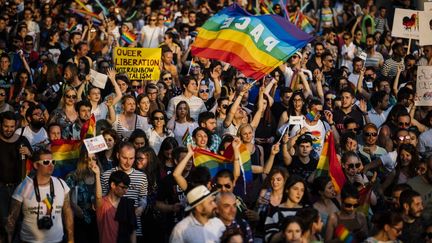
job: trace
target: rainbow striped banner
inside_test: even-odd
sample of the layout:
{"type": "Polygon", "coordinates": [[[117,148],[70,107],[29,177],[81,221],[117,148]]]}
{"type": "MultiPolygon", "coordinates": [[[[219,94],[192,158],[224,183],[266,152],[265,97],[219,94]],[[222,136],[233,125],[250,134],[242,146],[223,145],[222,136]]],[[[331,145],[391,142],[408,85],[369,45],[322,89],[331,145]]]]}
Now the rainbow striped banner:
{"type": "Polygon", "coordinates": [[[334,233],[337,238],[338,239],[343,242],[346,243],[350,243],[354,242],[354,238],[352,234],[343,224],[339,224],[335,229],[335,231],[334,233]]]}
{"type": "Polygon", "coordinates": [[[317,167],[317,176],[329,174],[330,176],[336,192],[340,193],[342,188],[346,181],[346,179],[342,169],[342,167],[338,159],[335,148],[335,144],[333,134],[331,131],[326,134],[326,140],[324,144],[323,148],[317,167]]]}
{"type": "Polygon", "coordinates": [[[57,177],[64,177],[70,172],[76,169],[76,164],[80,156],[80,152],[82,144],[80,140],[68,140],[60,139],[51,141],[51,150],[53,158],[56,162],[56,164],[53,175],[57,177]]]}
{"type": "Polygon", "coordinates": [[[196,56],[228,62],[247,76],[256,79],[262,78],[285,61],[299,49],[303,47],[314,38],[300,30],[284,18],[277,15],[268,15],[254,16],[247,12],[238,5],[234,4],[229,7],[225,8],[212,17],[199,29],[199,33],[192,46],[192,54],[196,56]]]}
{"type": "MultiPolygon", "coordinates": [[[[234,160],[233,155],[234,155],[232,146],[231,145],[225,150],[224,155],[219,155],[203,149],[197,148],[194,151],[194,166],[204,166],[208,168],[212,177],[216,175],[219,170],[226,169],[233,170],[233,162],[234,160]]],[[[252,168],[251,163],[250,154],[245,146],[240,146],[240,159],[242,163],[242,171],[246,182],[250,182],[252,179],[252,168]]]]}

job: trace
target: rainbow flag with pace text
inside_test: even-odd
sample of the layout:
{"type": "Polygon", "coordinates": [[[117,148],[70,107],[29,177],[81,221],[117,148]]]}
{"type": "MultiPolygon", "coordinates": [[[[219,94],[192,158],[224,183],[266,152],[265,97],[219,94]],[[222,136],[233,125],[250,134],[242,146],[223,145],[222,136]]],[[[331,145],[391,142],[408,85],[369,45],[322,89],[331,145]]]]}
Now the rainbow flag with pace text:
{"type": "Polygon", "coordinates": [[[336,153],[334,138],[332,132],[328,132],[326,136],[326,140],[324,144],[323,148],[317,167],[317,176],[328,174],[331,178],[333,184],[335,188],[335,191],[339,193],[346,181],[346,179],[336,153]]]}
{"type": "Polygon", "coordinates": [[[256,79],[262,78],[285,61],[299,49],[303,47],[314,38],[302,31],[286,19],[276,15],[268,15],[254,16],[244,10],[238,4],[234,4],[222,10],[205,22],[203,26],[199,29],[198,35],[192,46],[192,54],[196,56],[224,61],[229,63],[247,76],[256,79]]]}
{"type": "Polygon", "coordinates": [[[64,177],[70,172],[76,169],[76,165],[80,155],[81,146],[82,144],[80,140],[68,140],[60,139],[51,141],[51,150],[53,158],[56,162],[55,169],[53,175],[57,177],[64,177]]]}
{"type": "MultiPolygon", "coordinates": [[[[224,151],[224,155],[216,154],[204,149],[196,148],[194,151],[194,166],[204,166],[208,168],[212,178],[216,175],[219,170],[226,169],[233,170],[234,155],[232,146],[231,145],[224,151]]],[[[242,166],[241,170],[246,181],[246,182],[250,182],[252,179],[252,170],[250,154],[247,150],[246,146],[242,145],[240,148],[240,159],[242,166]]]]}

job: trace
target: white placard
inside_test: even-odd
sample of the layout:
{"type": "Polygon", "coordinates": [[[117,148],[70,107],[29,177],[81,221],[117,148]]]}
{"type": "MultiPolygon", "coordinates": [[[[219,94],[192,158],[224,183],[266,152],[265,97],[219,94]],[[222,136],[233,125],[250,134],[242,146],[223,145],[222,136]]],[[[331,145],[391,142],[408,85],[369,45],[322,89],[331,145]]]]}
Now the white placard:
{"type": "Polygon", "coordinates": [[[418,40],[420,35],[419,22],[419,13],[422,11],[405,9],[396,8],[395,11],[393,23],[392,36],[401,38],[414,39],[418,40]]]}
{"type": "Polygon", "coordinates": [[[363,60],[364,61],[366,61],[367,57],[367,53],[362,51],[359,55],[359,58],[363,60]]]}
{"type": "Polygon", "coordinates": [[[422,11],[424,12],[420,12],[420,32],[422,33],[420,36],[419,43],[421,46],[428,45],[432,45],[432,12],[430,11],[422,11]]]}
{"type": "Polygon", "coordinates": [[[415,105],[418,106],[431,106],[432,104],[432,66],[419,66],[418,68],[417,75],[416,94],[415,105]]]}
{"type": "Polygon", "coordinates": [[[97,153],[101,151],[107,150],[108,148],[104,138],[103,135],[101,135],[97,136],[92,138],[84,139],[84,143],[88,152],[88,153],[92,154],[97,153]]]}
{"type": "Polygon", "coordinates": [[[427,12],[432,12],[432,2],[424,2],[424,11],[427,12]]]}
{"type": "Polygon", "coordinates": [[[289,119],[289,124],[292,125],[302,125],[303,123],[304,116],[290,116],[289,119]]]}
{"type": "Polygon", "coordinates": [[[100,73],[92,69],[90,70],[91,80],[92,85],[101,89],[104,89],[107,81],[108,76],[102,73],[100,73]]]}

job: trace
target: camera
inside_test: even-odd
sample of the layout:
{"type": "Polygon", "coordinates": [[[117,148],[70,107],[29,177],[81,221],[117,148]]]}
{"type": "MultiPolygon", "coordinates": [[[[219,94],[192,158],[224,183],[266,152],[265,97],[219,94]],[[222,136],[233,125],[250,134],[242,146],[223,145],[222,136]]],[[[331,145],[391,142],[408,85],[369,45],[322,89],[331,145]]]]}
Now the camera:
{"type": "Polygon", "coordinates": [[[53,222],[50,216],[45,216],[37,220],[37,223],[38,229],[43,230],[48,230],[53,226],[53,222]]]}

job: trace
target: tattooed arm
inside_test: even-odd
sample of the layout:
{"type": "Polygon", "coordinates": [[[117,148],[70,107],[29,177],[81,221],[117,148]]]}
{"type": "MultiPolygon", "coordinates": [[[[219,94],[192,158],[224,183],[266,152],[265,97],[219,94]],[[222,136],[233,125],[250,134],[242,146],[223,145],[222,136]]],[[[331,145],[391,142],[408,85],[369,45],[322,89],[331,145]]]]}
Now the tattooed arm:
{"type": "Polygon", "coordinates": [[[16,222],[18,220],[21,210],[22,202],[19,201],[15,199],[12,199],[8,217],[7,220],[6,226],[6,230],[8,237],[8,242],[12,242],[12,239],[15,228],[16,222]]]}
{"type": "Polygon", "coordinates": [[[74,242],[74,229],[73,214],[70,203],[70,198],[69,194],[66,194],[65,197],[63,206],[64,224],[67,236],[68,242],[68,243],[73,242],[74,242]]]}

